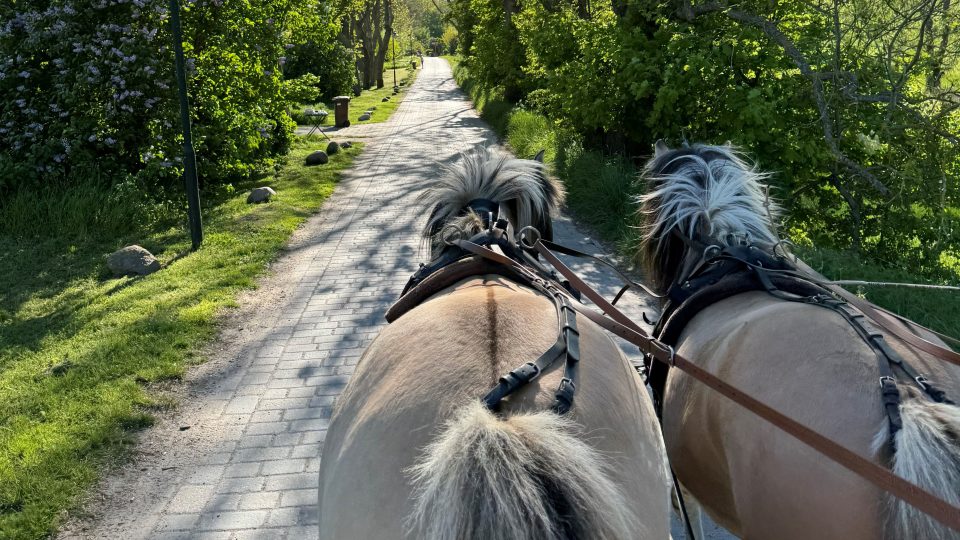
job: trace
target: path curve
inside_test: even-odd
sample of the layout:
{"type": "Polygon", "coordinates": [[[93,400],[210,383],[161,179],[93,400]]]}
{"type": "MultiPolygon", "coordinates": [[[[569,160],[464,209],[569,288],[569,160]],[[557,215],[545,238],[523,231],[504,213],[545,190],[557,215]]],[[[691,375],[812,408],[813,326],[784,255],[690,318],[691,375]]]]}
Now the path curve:
{"type": "MultiPolygon", "coordinates": [[[[68,522],[59,538],[91,538],[154,539],[316,538],[319,457],[334,400],[348,380],[365,346],[385,323],[382,316],[424,256],[416,235],[426,216],[417,201],[424,187],[462,152],[478,145],[495,144],[496,138],[454,82],[447,62],[439,58],[427,58],[422,72],[391,119],[369,135],[366,148],[318,214],[297,231],[285,251],[256,291],[242,295],[240,306],[223,323],[220,337],[208,352],[209,362],[192,370],[178,392],[182,406],[143,434],[130,462],[107,477],[84,506],[89,519],[68,522]]],[[[564,216],[556,225],[557,241],[599,255],[603,248],[564,216]]],[[[571,265],[608,298],[618,289],[616,281],[590,267],[571,265]]],[[[647,306],[641,299],[628,297],[620,304],[636,321],[647,306]]]]}

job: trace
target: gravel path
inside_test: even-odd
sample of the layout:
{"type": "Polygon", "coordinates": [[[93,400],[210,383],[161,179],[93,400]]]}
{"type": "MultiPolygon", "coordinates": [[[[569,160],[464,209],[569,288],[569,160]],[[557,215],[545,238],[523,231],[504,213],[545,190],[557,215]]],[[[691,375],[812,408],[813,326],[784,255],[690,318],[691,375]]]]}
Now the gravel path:
{"type": "MultiPolygon", "coordinates": [[[[290,538],[316,538],[319,457],[334,400],[346,384],[365,346],[385,323],[382,316],[424,256],[416,234],[426,215],[417,202],[422,189],[463,151],[496,140],[454,81],[446,61],[427,57],[424,69],[391,120],[368,132],[367,147],[320,213],[298,231],[257,290],[242,296],[240,306],[225,320],[219,340],[208,350],[209,362],[192,370],[185,383],[171,392],[183,405],[141,436],[132,460],[108,476],[85,504],[86,514],[65,524],[59,538],[192,538],[290,538]]],[[[558,241],[599,255],[603,249],[565,217],[556,225],[558,241]]],[[[609,298],[619,288],[613,279],[581,265],[572,266],[609,298]]],[[[646,303],[627,294],[622,307],[638,321],[646,303]]]]}

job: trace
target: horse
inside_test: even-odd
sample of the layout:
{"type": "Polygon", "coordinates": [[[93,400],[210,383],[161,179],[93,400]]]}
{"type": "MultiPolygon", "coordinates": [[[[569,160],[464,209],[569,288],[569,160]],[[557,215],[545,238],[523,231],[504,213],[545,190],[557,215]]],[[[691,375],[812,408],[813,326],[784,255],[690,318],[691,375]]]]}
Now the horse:
{"type": "MultiPolygon", "coordinates": [[[[897,367],[895,371],[841,313],[756,284],[734,294],[720,294],[680,319],[675,341],[676,353],[757,399],[952,504],[960,505],[960,407],[908,377],[897,367]],[[888,397],[900,405],[885,413],[888,397]]],[[[670,462],[682,484],[716,522],[742,538],[907,539],[958,539],[959,534],[844,468],[677,369],[669,369],[660,396],[663,434],[670,462]]],[[[705,281],[721,284],[713,273],[723,265],[761,276],[777,276],[778,272],[761,267],[783,265],[808,286],[824,279],[786,252],[776,228],[780,211],[764,184],[768,177],[731,145],[695,145],[672,149],[659,141],[643,173],[648,189],[638,200],[644,231],[636,253],[654,290],[664,297],[664,309],[681,313],[685,296],[705,281]],[[752,256],[764,264],[742,264],[752,256]]],[[[891,350],[943,396],[960,399],[960,369],[896,340],[880,338],[891,350]]],[[[932,332],[904,321],[901,326],[931,342],[946,346],[932,332]]],[[[674,316],[660,318],[668,328],[674,316]]]]}
{"type": "MultiPolygon", "coordinates": [[[[555,363],[492,409],[480,399],[484,392],[510,378],[502,374],[519,364],[536,359],[558,340],[558,308],[548,297],[518,281],[482,265],[480,275],[459,276],[422,294],[423,300],[394,319],[396,308],[429,282],[429,278],[403,296],[388,314],[389,323],[368,346],[335,407],[322,452],[320,472],[319,521],[320,539],[359,540],[414,538],[453,540],[668,538],[670,478],[657,419],[637,373],[610,338],[590,321],[578,319],[580,361],[576,398],[566,415],[549,409],[565,371],[555,363]]],[[[561,186],[546,175],[541,161],[509,158],[490,149],[464,154],[460,164],[423,195],[425,210],[433,208],[422,234],[434,261],[442,260],[457,238],[469,238],[507,220],[509,238],[522,236],[529,225],[549,236],[551,216],[564,199],[561,186]]]]}

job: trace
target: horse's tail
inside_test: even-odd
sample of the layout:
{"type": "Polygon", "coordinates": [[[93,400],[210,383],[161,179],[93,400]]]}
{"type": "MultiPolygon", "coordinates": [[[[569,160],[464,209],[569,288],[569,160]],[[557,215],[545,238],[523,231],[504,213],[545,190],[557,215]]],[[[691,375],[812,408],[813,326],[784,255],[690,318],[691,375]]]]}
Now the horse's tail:
{"type": "MultiPolygon", "coordinates": [[[[892,472],[956,506],[960,506],[960,406],[933,402],[918,396],[907,397],[902,388],[901,393],[905,398],[901,406],[902,428],[895,435],[895,451],[892,461],[892,472]]],[[[891,539],[900,540],[919,538],[934,540],[948,539],[960,540],[960,533],[946,527],[926,514],[888,493],[886,503],[888,507],[888,529],[891,539]]]]}
{"type": "Polygon", "coordinates": [[[417,490],[415,512],[410,523],[420,537],[435,540],[481,539],[486,540],[583,538],[620,539],[634,537],[638,528],[630,505],[608,474],[602,458],[593,448],[575,436],[578,427],[571,421],[552,412],[519,414],[501,420],[477,401],[460,410],[437,439],[426,448],[423,456],[411,470],[417,490]]]}

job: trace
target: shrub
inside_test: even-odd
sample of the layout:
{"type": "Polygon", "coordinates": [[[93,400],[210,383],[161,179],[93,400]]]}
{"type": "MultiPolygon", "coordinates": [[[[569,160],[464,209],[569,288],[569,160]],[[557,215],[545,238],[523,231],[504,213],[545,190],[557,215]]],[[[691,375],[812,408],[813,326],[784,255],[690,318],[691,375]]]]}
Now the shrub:
{"type": "MultiPolygon", "coordinates": [[[[0,4],[0,92],[6,97],[0,105],[0,193],[55,184],[111,186],[132,179],[150,193],[159,193],[161,187],[178,185],[181,146],[179,106],[175,89],[169,19],[166,0],[19,1],[0,4]]],[[[198,0],[188,3],[182,13],[192,117],[199,173],[205,184],[221,182],[262,169],[288,150],[294,125],[287,116],[281,67],[286,44],[294,33],[304,41],[312,35],[327,35],[336,22],[331,10],[320,9],[326,0],[267,0],[252,3],[198,0]]],[[[337,75],[333,84],[342,90],[341,75],[337,75]]]]}
{"type": "MultiPolygon", "coordinates": [[[[317,78],[315,85],[318,91],[319,100],[327,102],[335,96],[349,93],[351,88],[356,82],[353,52],[336,42],[326,43],[310,42],[293,46],[287,53],[284,74],[289,79],[299,78],[309,74],[315,74],[317,78]]],[[[299,100],[305,104],[316,100],[299,100]]]]}

